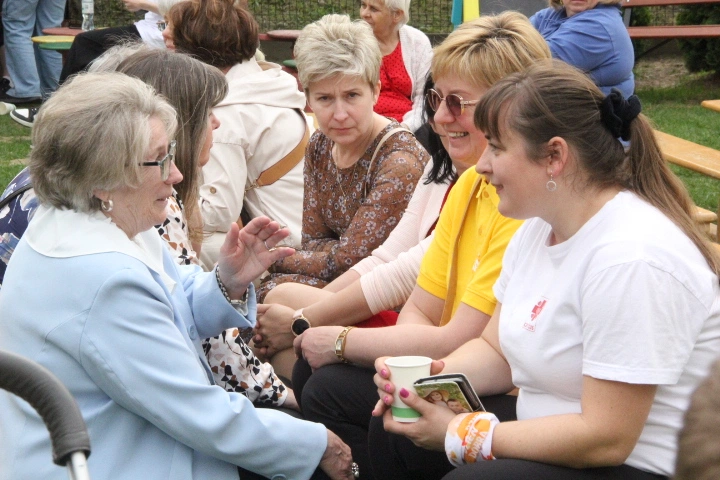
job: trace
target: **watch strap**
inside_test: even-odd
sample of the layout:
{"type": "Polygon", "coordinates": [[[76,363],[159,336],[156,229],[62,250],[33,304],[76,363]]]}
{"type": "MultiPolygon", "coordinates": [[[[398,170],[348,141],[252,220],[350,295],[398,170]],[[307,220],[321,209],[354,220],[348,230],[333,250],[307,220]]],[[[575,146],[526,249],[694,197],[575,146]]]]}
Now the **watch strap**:
{"type": "Polygon", "coordinates": [[[356,327],[354,326],[348,326],[343,329],[340,333],[336,339],[335,344],[335,354],[339,360],[343,363],[350,363],[344,356],[346,344],[346,339],[349,331],[356,327]]]}

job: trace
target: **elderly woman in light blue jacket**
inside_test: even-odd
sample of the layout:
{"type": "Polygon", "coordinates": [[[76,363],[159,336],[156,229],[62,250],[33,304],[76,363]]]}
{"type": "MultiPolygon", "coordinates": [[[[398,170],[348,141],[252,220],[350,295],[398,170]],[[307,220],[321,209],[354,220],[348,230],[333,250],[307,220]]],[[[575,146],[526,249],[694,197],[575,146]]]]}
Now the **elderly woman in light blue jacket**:
{"type": "MultiPolygon", "coordinates": [[[[28,357],[52,371],[74,394],[89,430],[93,451],[88,463],[92,478],[133,479],[230,479],[262,477],[296,479],[318,478],[353,479],[349,448],[323,426],[296,419],[276,410],[254,408],[246,397],[215,386],[199,341],[231,327],[252,327],[256,319],[252,280],[274,261],[294,253],[291,248],[275,247],[289,232],[265,217],[256,218],[242,229],[232,226],[215,269],[207,274],[194,266],[178,266],[152,226],[165,219],[167,201],[182,176],[173,163],[176,117],[174,109],[142,81],[117,73],[81,75],[66,84],[41,108],[36,121],[29,169],[41,204],[10,261],[0,297],[0,347],[28,357]]],[[[0,478],[65,478],[65,472],[51,463],[50,439],[38,415],[23,401],[0,393],[0,478]]]]}

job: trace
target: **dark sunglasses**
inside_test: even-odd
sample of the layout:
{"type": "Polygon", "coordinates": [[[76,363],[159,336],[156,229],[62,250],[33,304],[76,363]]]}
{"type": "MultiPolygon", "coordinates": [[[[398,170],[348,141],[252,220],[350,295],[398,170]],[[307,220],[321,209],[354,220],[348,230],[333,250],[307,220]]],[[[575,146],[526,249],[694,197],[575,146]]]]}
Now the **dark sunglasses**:
{"type": "Polygon", "coordinates": [[[169,143],[169,151],[160,161],[144,162],[140,163],[141,166],[159,166],[161,170],[161,177],[162,181],[166,181],[169,177],[171,164],[174,160],[174,157],[176,149],[176,141],[174,140],[169,143]]]}
{"type": "Polygon", "coordinates": [[[464,100],[460,95],[454,94],[447,95],[446,97],[442,97],[438,92],[433,89],[429,89],[426,95],[426,101],[430,108],[435,112],[439,109],[442,102],[446,101],[446,107],[453,117],[458,117],[463,114],[466,105],[473,106],[477,104],[480,100],[464,100]]]}

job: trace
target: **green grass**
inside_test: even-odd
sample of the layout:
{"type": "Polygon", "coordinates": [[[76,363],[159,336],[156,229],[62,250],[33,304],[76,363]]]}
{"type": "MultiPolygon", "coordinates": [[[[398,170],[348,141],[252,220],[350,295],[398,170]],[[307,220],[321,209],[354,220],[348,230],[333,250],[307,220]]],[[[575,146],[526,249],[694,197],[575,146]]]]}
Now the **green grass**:
{"type": "Polygon", "coordinates": [[[2,115],[0,118],[0,193],[10,181],[24,166],[24,162],[30,151],[30,129],[18,124],[10,119],[9,115],[2,115]]]}
{"type": "MultiPolygon", "coordinates": [[[[701,100],[720,99],[720,78],[709,74],[683,76],[677,85],[666,88],[653,88],[641,89],[636,92],[643,105],[643,111],[653,122],[658,130],[720,151],[720,113],[708,110],[700,106],[701,100]]],[[[700,207],[717,212],[720,193],[720,181],[693,171],[671,164],[672,169],[683,181],[696,204],[700,207]]]]}

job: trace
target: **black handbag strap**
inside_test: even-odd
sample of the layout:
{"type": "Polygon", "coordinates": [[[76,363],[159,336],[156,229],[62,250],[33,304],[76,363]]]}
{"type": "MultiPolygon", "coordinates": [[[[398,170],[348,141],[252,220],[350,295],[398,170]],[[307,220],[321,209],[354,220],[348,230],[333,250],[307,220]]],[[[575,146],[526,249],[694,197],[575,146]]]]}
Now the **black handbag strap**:
{"type": "Polygon", "coordinates": [[[0,201],[0,210],[4,208],[7,205],[14,199],[21,194],[33,188],[32,181],[14,191],[0,201]]]}

